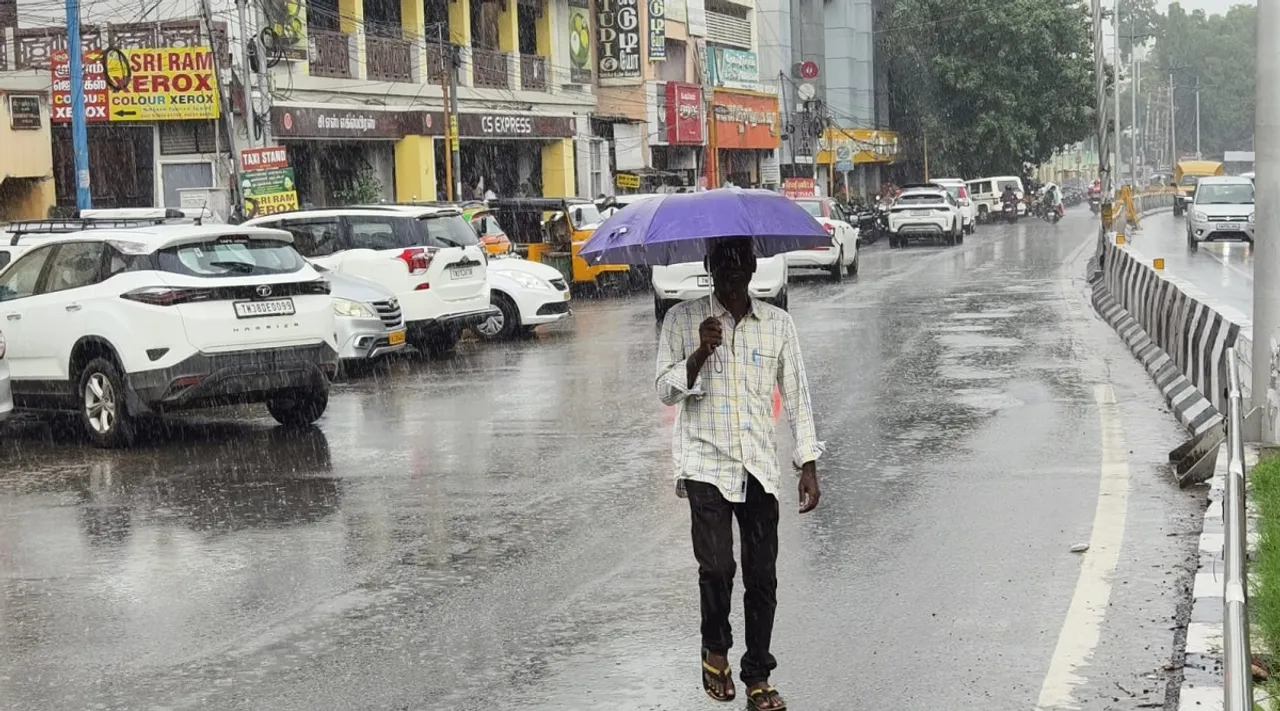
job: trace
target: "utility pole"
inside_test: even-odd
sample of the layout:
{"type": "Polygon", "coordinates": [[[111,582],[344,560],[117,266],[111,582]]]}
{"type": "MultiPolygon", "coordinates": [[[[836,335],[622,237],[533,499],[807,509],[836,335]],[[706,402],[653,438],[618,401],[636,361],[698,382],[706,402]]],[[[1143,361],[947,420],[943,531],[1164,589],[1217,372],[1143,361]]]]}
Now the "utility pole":
{"type": "Polygon", "coordinates": [[[445,166],[446,200],[452,202],[460,198],[460,189],[455,196],[453,177],[453,135],[452,131],[453,121],[452,106],[450,102],[453,79],[451,52],[448,48],[452,45],[446,44],[444,38],[444,24],[440,22],[437,26],[437,37],[442,71],[444,72],[442,82],[443,95],[442,100],[445,125],[445,166]]]}
{"type": "Polygon", "coordinates": [[[1110,228],[1112,185],[1111,181],[1108,130],[1108,124],[1110,119],[1109,104],[1106,91],[1106,70],[1103,25],[1103,14],[1101,0],[1092,0],[1093,43],[1096,85],[1097,138],[1099,158],[1099,178],[1101,182],[1102,194],[1100,238],[1105,238],[1106,231],[1110,228]]]}
{"type": "Polygon", "coordinates": [[[1202,160],[1201,145],[1200,112],[1200,81],[1197,75],[1195,89],[1195,119],[1196,141],[1196,154],[1197,160],[1202,160]]]}
{"type": "Polygon", "coordinates": [[[250,59],[250,49],[252,41],[248,34],[247,11],[248,0],[236,0],[241,41],[242,83],[244,107],[244,116],[247,133],[246,147],[252,148],[255,142],[256,120],[252,99],[252,82],[250,78],[252,71],[250,59]]]}
{"type": "MultiPolygon", "coordinates": [[[[1275,367],[1271,345],[1280,327],[1280,240],[1280,204],[1265,198],[1257,203],[1255,215],[1255,239],[1254,243],[1252,387],[1251,407],[1260,407],[1262,412],[1260,439],[1266,444],[1277,443],[1277,423],[1268,404],[1275,396],[1271,388],[1271,375],[1275,367]]],[[[1256,155],[1255,174],[1256,193],[1262,195],[1275,195],[1280,189],[1280,95],[1274,89],[1280,82],[1280,6],[1273,2],[1260,2],[1257,10],[1255,146],[1256,155]]]]}
{"type": "Polygon", "coordinates": [[[66,0],[66,20],[68,36],[68,60],[70,75],[70,94],[72,101],[72,131],[77,207],[80,210],[92,209],[91,182],[87,143],[87,133],[84,82],[83,76],[84,62],[80,28],[80,0],[66,0]]]}
{"type": "MultiPolygon", "coordinates": [[[[243,188],[242,171],[231,108],[232,104],[229,82],[220,80],[218,84],[219,100],[222,108],[220,122],[224,128],[231,160],[230,174],[233,182],[232,196],[235,201],[231,215],[237,215],[246,220],[246,201],[243,188]]],[[[209,39],[210,47],[216,46],[213,40],[213,24],[211,4],[210,0],[201,0],[201,10],[204,22],[205,36],[209,39]]],[[[218,77],[228,76],[231,72],[225,71],[218,52],[213,52],[213,60],[218,77]]]]}
{"type": "Polygon", "coordinates": [[[1171,167],[1175,167],[1178,162],[1178,155],[1176,137],[1176,110],[1175,77],[1171,71],[1170,76],[1169,90],[1170,102],[1169,118],[1171,142],[1171,167]]]}
{"type": "Polygon", "coordinates": [[[1138,182],[1138,94],[1140,86],[1140,67],[1134,47],[1134,23],[1132,9],[1130,15],[1130,47],[1131,79],[1130,83],[1131,105],[1131,185],[1136,189],[1138,182]]]}
{"type": "Polygon", "coordinates": [[[1114,156],[1113,189],[1118,190],[1119,181],[1115,178],[1120,177],[1122,164],[1121,139],[1120,81],[1121,75],[1121,68],[1119,42],[1119,0],[1115,0],[1111,15],[1113,36],[1113,65],[1115,73],[1115,80],[1113,86],[1113,98],[1114,122],[1113,126],[1114,156]]]}

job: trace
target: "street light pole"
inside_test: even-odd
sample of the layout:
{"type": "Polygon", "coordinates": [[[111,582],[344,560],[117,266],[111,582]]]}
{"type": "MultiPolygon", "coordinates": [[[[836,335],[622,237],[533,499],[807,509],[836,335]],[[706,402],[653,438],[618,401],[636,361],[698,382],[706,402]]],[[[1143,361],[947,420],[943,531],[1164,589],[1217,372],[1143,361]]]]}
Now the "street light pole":
{"type": "MultiPolygon", "coordinates": [[[[1113,133],[1114,147],[1114,176],[1121,176],[1121,151],[1120,128],[1121,124],[1120,117],[1120,77],[1121,69],[1119,43],[1119,0],[1115,0],[1111,15],[1113,36],[1113,44],[1112,48],[1115,79],[1113,86],[1113,99],[1112,106],[1114,113],[1113,133]]],[[[1113,177],[1113,185],[1118,182],[1113,177]]]]}
{"type": "Polygon", "coordinates": [[[1196,154],[1197,160],[1202,160],[1201,145],[1200,112],[1200,83],[1199,78],[1197,75],[1195,90],[1195,119],[1196,141],[1196,154]]]}
{"type": "Polygon", "coordinates": [[[1171,167],[1175,167],[1178,162],[1178,157],[1176,135],[1176,110],[1175,87],[1175,77],[1171,71],[1169,83],[1170,109],[1169,113],[1171,144],[1171,167]]]}
{"type": "MultiPolygon", "coordinates": [[[[1280,204],[1264,198],[1256,205],[1254,245],[1252,382],[1251,406],[1260,406],[1262,413],[1260,440],[1265,443],[1277,443],[1277,423],[1268,403],[1272,401],[1271,379],[1274,367],[1271,344],[1280,326],[1280,204]]],[[[1280,82],[1280,3],[1260,2],[1257,9],[1255,147],[1256,155],[1255,174],[1256,194],[1274,195],[1280,192],[1280,93],[1273,90],[1280,82]]]]}
{"type": "Polygon", "coordinates": [[[92,208],[90,169],[88,156],[85,93],[83,77],[83,52],[80,28],[80,0],[66,0],[66,20],[68,36],[69,92],[72,103],[72,133],[77,209],[84,210],[92,208]]]}
{"type": "Polygon", "coordinates": [[[1106,93],[1106,70],[1103,28],[1103,14],[1101,0],[1092,0],[1093,43],[1096,86],[1096,112],[1097,118],[1098,170],[1102,191],[1100,239],[1104,239],[1110,224],[1111,194],[1112,187],[1111,183],[1109,145],[1107,129],[1109,118],[1109,106],[1106,93]]]}

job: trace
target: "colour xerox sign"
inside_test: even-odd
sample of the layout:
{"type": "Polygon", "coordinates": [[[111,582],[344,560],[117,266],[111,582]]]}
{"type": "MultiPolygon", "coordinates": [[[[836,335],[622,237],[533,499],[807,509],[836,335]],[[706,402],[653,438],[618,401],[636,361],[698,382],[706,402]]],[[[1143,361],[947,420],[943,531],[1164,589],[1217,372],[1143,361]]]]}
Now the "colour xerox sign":
{"type": "MultiPolygon", "coordinates": [[[[188,120],[212,120],[220,116],[217,76],[211,51],[207,48],[113,50],[110,54],[99,51],[86,52],[84,66],[86,117],[91,122],[118,122],[188,120]]],[[[53,122],[67,122],[71,120],[70,70],[67,52],[58,50],[52,57],[53,91],[53,122]]]]}

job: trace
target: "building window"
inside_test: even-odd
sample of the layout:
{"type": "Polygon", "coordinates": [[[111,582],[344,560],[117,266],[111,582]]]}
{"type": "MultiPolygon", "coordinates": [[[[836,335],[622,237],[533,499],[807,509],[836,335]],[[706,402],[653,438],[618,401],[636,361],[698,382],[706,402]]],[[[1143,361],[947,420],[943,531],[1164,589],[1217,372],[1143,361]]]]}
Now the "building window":
{"type": "Polygon", "coordinates": [[[165,155],[205,154],[217,152],[216,121],[168,121],[159,123],[160,154],[165,155]]]}
{"type": "Polygon", "coordinates": [[[590,176],[589,180],[590,192],[592,196],[600,195],[605,193],[605,187],[603,169],[603,158],[605,142],[597,140],[590,143],[590,176]]]}
{"type": "Polygon", "coordinates": [[[666,84],[658,84],[656,87],[655,102],[656,116],[656,133],[650,135],[650,143],[667,143],[668,139],[668,125],[667,118],[668,108],[666,84]]]}
{"type": "Polygon", "coordinates": [[[707,42],[748,50],[752,48],[751,40],[752,30],[750,17],[746,8],[727,3],[707,3],[707,42]]]}
{"type": "Polygon", "coordinates": [[[684,82],[688,80],[686,73],[686,41],[667,39],[665,43],[666,57],[665,61],[659,63],[659,79],[663,81],[684,82]]]}

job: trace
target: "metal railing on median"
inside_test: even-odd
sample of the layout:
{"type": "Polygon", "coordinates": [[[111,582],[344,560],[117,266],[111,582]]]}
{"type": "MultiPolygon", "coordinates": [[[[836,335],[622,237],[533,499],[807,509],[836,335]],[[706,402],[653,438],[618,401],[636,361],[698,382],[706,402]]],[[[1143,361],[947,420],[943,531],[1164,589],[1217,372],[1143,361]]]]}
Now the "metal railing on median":
{"type": "Polygon", "coordinates": [[[1223,499],[1224,543],[1224,711],[1253,711],[1251,650],[1249,642],[1249,621],[1247,605],[1247,525],[1245,499],[1245,457],[1243,437],[1243,403],[1239,365],[1236,352],[1234,347],[1227,352],[1228,374],[1228,472],[1223,499]]]}

